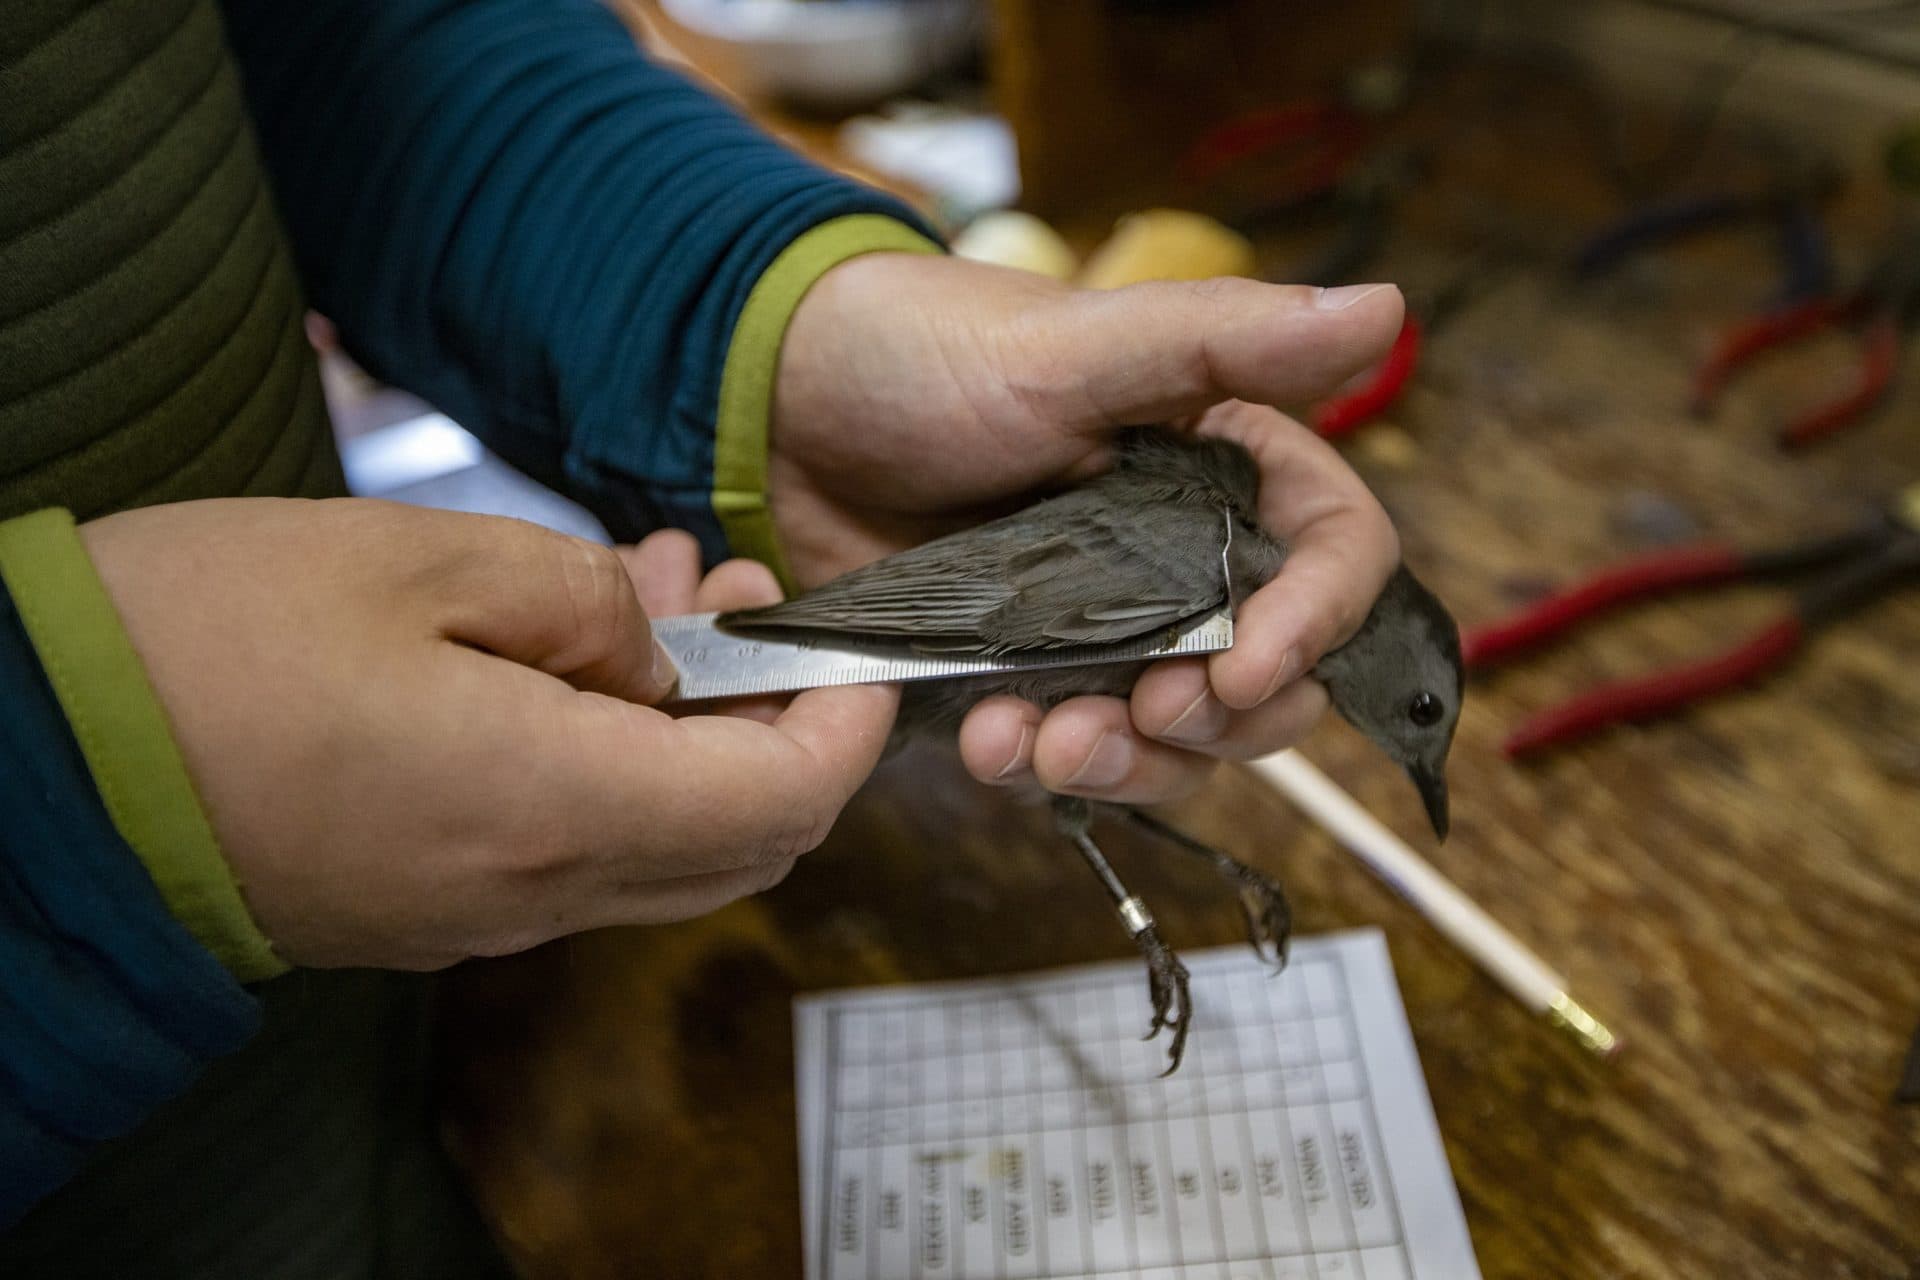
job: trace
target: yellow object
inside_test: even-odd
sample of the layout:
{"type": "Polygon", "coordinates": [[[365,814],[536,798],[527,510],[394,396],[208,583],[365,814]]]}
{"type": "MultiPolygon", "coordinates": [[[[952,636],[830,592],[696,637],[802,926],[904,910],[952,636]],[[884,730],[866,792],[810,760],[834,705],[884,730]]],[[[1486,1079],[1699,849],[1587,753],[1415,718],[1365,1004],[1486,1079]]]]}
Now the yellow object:
{"type": "Polygon", "coordinates": [[[1157,209],[1133,214],[1121,220],[1114,233],[1089,257],[1078,282],[1087,288],[1109,289],[1148,280],[1192,280],[1231,275],[1252,275],[1256,264],[1253,246],[1245,237],[1207,216],[1185,210],[1157,209]]]}
{"type": "Polygon", "coordinates": [[[881,215],[857,214],[832,219],[800,235],[777,256],[755,283],[735,324],[724,366],[718,401],[712,505],[733,554],[758,559],[774,571],[790,594],[796,587],[786,569],[767,504],[767,464],[773,390],[780,349],[787,327],[806,292],[830,269],[851,258],[870,252],[939,253],[941,248],[905,224],[881,215]]]}
{"type": "Polygon", "coordinates": [[[1355,451],[1368,463],[1401,471],[1411,470],[1421,459],[1421,447],[1412,435],[1391,421],[1376,421],[1369,424],[1356,440],[1355,451]]]}
{"type": "Polygon", "coordinates": [[[1896,502],[1896,511],[1900,519],[1916,532],[1920,532],[1920,484],[1913,484],[1903,490],[1896,502]]]}
{"type": "Polygon", "coordinates": [[[1620,1048],[1620,1042],[1609,1029],[1563,991],[1554,1000],[1547,1010],[1549,1020],[1572,1036],[1582,1047],[1602,1058],[1611,1057],[1620,1048]]]}
{"type": "Polygon", "coordinates": [[[963,258],[1023,270],[1061,280],[1071,280],[1079,266],[1077,256],[1055,229],[1039,218],[1024,212],[1005,210],[987,213],[968,224],[951,243],[952,253],[963,258]]]}

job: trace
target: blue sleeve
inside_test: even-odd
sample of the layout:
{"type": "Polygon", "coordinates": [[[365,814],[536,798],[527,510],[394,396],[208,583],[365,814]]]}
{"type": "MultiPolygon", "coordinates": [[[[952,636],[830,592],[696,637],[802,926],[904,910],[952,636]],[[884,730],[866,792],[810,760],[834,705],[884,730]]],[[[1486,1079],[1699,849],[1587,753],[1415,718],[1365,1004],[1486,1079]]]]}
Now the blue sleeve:
{"type": "Polygon", "coordinates": [[[524,470],[587,503],[618,538],[670,523],[694,530],[712,555],[722,548],[710,503],[718,386],[734,322],[757,278],[784,246],[815,225],[846,214],[881,213],[920,226],[903,204],[803,161],[683,75],[644,59],[621,21],[591,0],[226,0],[230,37],[240,60],[263,150],[314,306],[334,320],[350,350],[375,374],[423,395],[524,470]]]}
{"type": "Polygon", "coordinates": [[[4,585],[0,585],[0,1231],[18,1220],[37,1199],[75,1173],[91,1145],[130,1131],[154,1106],[184,1091],[211,1059],[241,1047],[257,1026],[257,1003],[169,912],[140,860],[113,827],[4,585]]]}

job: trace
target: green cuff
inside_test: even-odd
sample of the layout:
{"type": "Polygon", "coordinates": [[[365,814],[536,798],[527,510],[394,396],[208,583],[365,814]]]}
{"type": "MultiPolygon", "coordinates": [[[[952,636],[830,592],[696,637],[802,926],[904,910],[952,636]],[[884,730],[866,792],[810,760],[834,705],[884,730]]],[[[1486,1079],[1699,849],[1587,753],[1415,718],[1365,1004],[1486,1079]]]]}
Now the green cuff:
{"type": "Polygon", "coordinates": [[[861,254],[881,251],[939,253],[940,247],[903,223],[878,214],[858,214],[828,220],[801,235],[776,257],[754,286],[736,322],[723,369],[718,405],[712,507],[734,552],[767,563],[791,593],[793,586],[782,557],[767,502],[767,467],[771,404],[780,348],[790,320],[808,289],[832,267],[861,254]]]}
{"type": "Polygon", "coordinates": [[[48,508],[0,524],[0,572],[77,741],[113,825],[141,859],[174,916],[241,981],[258,981],[288,969],[253,922],[201,806],[160,704],[76,532],[70,513],[48,508]]]}

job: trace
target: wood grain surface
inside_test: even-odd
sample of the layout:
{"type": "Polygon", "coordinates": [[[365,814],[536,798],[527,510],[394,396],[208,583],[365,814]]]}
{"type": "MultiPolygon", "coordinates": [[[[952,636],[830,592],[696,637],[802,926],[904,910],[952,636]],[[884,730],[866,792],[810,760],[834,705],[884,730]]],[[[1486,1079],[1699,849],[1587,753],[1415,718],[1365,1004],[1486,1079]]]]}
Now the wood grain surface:
{"type": "MultiPolygon", "coordinates": [[[[1920,1109],[1890,1099],[1920,1005],[1920,590],[1889,599],[1824,633],[1785,674],[1674,721],[1621,731],[1526,768],[1502,760],[1497,743],[1524,713],[1596,680],[1699,653],[1770,617],[1780,597],[1744,589],[1646,608],[1471,689],[1452,763],[1454,834],[1432,861],[1552,963],[1627,1045],[1603,1065],[1521,1009],[1281,799],[1235,769],[1169,815],[1286,880],[1304,933],[1361,924],[1384,927],[1478,1256],[1487,1277],[1896,1277],[1920,1274],[1920,1109]]],[[[776,891],[685,926],[596,934],[458,972],[447,1005],[448,1132],[502,1238],[531,1277],[798,1276],[800,1259],[790,1000],[818,988],[1009,972],[1132,954],[1096,886],[1036,803],[974,786],[940,753],[919,751],[888,763],[825,844],[776,891]]],[[[1555,576],[1691,531],[1765,542],[1840,527],[1920,475],[1920,375],[1868,424],[1806,456],[1783,457],[1768,436],[1784,409],[1834,386],[1852,352],[1839,338],[1772,361],[1741,382],[1712,423],[1683,415],[1687,370],[1712,333],[1765,296],[1773,267],[1762,234],[1657,255],[1594,287],[1573,290],[1554,269],[1522,266],[1439,334],[1394,423],[1371,427],[1349,451],[1401,524],[1410,560],[1468,623],[1505,610],[1555,576]]],[[[1610,198],[1564,119],[1494,95],[1443,104],[1451,145],[1379,272],[1421,293],[1489,239],[1552,249],[1607,210],[1610,198]]],[[[1108,847],[1178,947],[1238,941],[1237,911],[1211,874],[1126,832],[1107,831],[1108,847]]],[[[1401,832],[1423,828],[1412,789],[1343,725],[1326,724],[1304,750],[1401,832]]],[[[1874,210],[1842,210],[1849,263],[1868,250],[1874,210]]]]}

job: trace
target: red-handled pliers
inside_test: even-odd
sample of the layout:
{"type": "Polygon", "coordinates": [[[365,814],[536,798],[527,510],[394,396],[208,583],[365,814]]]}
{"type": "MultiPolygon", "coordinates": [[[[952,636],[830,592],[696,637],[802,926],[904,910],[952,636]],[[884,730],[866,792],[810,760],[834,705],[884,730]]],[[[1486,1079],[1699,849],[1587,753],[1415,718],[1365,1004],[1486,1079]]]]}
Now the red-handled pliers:
{"type": "Polygon", "coordinates": [[[1796,593],[1792,610],[1733,646],[1706,658],[1644,676],[1602,685],[1527,720],[1503,745],[1509,758],[1528,756],[1585,737],[1613,725],[1658,717],[1753,681],[1783,665],[1813,631],[1908,580],[1920,578],[1920,528],[1916,528],[1915,509],[1920,509],[1920,485],[1908,491],[1901,509],[1867,527],[1839,536],[1757,552],[1712,541],[1666,550],[1617,564],[1559,591],[1509,617],[1468,631],[1462,639],[1463,658],[1469,670],[1481,670],[1557,639],[1587,619],[1629,604],[1695,587],[1816,575],[1796,593]]]}
{"type": "Polygon", "coordinates": [[[1782,307],[1729,330],[1695,373],[1691,408],[1698,417],[1710,414],[1718,396],[1735,373],[1769,350],[1836,328],[1857,327],[1861,335],[1862,357],[1852,385],[1826,402],[1790,415],[1777,436],[1783,448],[1801,448],[1823,439],[1865,416],[1885,397],[1897,373],[1905,331],[1920,319],[1920,235],[1911,235],[1905,249],[1891,255],[1870,275],[1868,284],[1850,296],[1818,296],[1782,307]]]}
{"type": "Polygon", "coordinates": [[[1207,132],[1191,146],[1178,163],[1178,177],[1192,191],[1209,187],[1225,172],[1256,157],[1278,156],[1286,161],[1286,195],[1295,200],[1331,190],[1367,144],[1373,121],[1346,103],[1331,99],[1311,99],[1254,112],[1228,121],[1207,132]]]}
{"type": "Polygon", "coordinates": [[[1417,369],[1424,333],[1422,322],[1410,310],[1404,318],[1403,326],[1386,355],[1358,386],[1315,407],[1312,414],[1312,425],[1321,436],[1330,440],[1345,436],[1385,412],[1398,398],[1417,369]]]}
{"type": "Polygon", "coordinates": [[[1515,257],[1495,249],[1474,255],[1420,307],[1410,303],[1401,330],[1386,355],[1357,386],[1312,408],[1311,425],[1325,439],[1339,439],[1390,410],[1414,375],[1428,339],[1455,316],[1512,273],[1515,257]]]}

